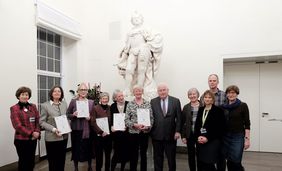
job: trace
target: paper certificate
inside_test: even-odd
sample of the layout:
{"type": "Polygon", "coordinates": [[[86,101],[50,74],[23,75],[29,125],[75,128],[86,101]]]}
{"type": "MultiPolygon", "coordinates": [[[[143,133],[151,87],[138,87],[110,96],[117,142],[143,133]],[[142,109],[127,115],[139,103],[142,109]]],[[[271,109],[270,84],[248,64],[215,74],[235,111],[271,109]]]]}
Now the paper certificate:
{"type": "Polygon", "coordinates": [[[98,126],[102,131],[107,133],[110,134],[108,121],[108,117],[104,117],[102,118],[96,118],[96,122],[98,126]]]}
{"type": "Polygon", "coordinates": [[[60,133],[62,134],[66,134],[72,131],[71,130],[71,129],[68,121],[66,115],[62,115],[54,118],[55,120],[56,126],[60,133]]]}
{"type": "Polygon", "coordinates": [[[137,120],[138,124],[141,124],[145,126],[151,126],[150,117],[150,113],[149,109],[137,109],[137,120]]]}
{"type": "Polygon", "coordinates": [[[114,113],[113,118],[113,126],[114,130],[124,131],[125,129],[125,120],[124,122],[125,118],[125,113],[114,113]]]}
{"type": "Polygon", "coordinates": [[[89,109],[88,100],[84,101],[76,101],[76,105],[77,111],[78,113],[77,118],[84,118],[89,117],[89,109]]]}

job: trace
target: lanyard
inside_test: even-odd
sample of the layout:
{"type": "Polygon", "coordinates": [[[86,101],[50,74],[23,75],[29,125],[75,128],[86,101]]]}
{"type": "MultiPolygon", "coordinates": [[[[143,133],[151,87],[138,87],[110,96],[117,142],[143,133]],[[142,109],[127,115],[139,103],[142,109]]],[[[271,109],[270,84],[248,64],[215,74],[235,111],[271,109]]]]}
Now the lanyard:
{"type": "Polygon", "coordinates": [[[209,112],[209,110],[205,110],[203,111],[202,120],[202,128],[204,125],[209,112]]]}

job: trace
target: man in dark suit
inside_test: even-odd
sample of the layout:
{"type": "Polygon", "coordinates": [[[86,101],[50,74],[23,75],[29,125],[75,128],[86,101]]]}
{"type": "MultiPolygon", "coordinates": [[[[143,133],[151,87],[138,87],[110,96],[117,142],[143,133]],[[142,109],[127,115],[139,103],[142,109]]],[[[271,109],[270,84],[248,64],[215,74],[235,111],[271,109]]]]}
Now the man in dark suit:
{"type": "Polygon", "coordinates": [[[163,167],[164,153],[166,154],[168,161],[169,171],[176,171],[176,140],[180,138],[181,122],[181,107],[179,99],[168,95],[169,90],[166,84],[162,83],[158,85],[158,93],[159,97],[157,97],[151,100],[151,105],[153,113],[154,119],[154,123],[151,131],[152,141],[154,153],[154,171],[163,171],[163,167]]]}

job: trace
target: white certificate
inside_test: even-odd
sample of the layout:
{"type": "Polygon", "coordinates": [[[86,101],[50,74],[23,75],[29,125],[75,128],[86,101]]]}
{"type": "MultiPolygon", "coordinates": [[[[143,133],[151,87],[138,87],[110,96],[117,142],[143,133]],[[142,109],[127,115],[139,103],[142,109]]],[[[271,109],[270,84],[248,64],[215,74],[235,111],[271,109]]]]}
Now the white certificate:
{"type": "Polygon", "coordinates": [[[108,121],[108,117],[104,117],[102,118],[96,118],[96,122],[98,126],[102,131],[107,133],[110,134],[108,121]]]}
{"type": "Polygon", "coordinates": [[[84,118],[89,117],[89,109],[88,100],[84,101],[76,101],[76,105],[77,111],[78,113],[77,118],[84,118]]]}
{"type": "Polygon", "coordinates": [[[58,130],[61,134],[66,134],[72,131],[71,130],[71,129],[68,121],[66,115],[62,115],[54,118],[55,120],[56,126],[58,130]]]}
{"type": "Polygon", "coordinates": [[[148,109],[137,109],[137,120],[138,124],[141,124],[145,126],[151,126],[150,117],[150,110],[148,109]]]}
{"type": "Polygon", "coordinates": [[[113,126],[114,130],[118,130],[123,131],[125,130],[125,113],[114,113],[113,118],[113,126]]]}

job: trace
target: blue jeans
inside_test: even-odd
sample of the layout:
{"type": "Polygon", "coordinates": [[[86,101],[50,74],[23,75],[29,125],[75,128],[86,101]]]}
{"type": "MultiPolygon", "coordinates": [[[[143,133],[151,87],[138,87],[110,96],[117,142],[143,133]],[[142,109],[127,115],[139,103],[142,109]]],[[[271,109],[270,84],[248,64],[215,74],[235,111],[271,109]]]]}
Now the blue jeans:
{"type": "Polygon", "coordinates": [[[227,160],[227,166],[229,171],[239,171],[244,170],[242,164],[241,164],[244,147],[244,133],[226,133],[223,139],[224,145],[223,151],[224,155],[227,160]]]}

